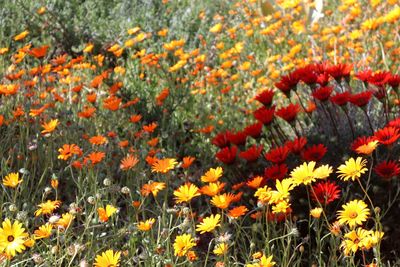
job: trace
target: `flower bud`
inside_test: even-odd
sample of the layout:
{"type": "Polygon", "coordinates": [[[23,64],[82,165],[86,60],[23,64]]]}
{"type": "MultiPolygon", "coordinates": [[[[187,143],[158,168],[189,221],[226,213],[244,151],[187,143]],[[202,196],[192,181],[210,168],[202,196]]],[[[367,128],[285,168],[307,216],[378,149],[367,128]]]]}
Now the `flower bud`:
{"type": "Polygon", "coordinates": [[[93,196],[89,196],[87,199],[87,202],[90,204],[94,205],[95,203],[95,198],[93,196]]]}
{"type": "Polygon", "coordinates": [[[104,187],[105,186],[110,186],[112,183],[111,179],[107,178],[103,180],[104,187]]]}
{"type": "Polygon", "coordinates": [[[125,186],[121,188],[121,192],[122,194],[126,194],[126,195],[130,194],[130,189],[127,187],[125,186]]]}
{"type": "Polygon", "coordinates": [[[9,207],[9,211],[14,212],[16,212],[18,210],[16,205],[15,204],[11,204],[9,207]]]}

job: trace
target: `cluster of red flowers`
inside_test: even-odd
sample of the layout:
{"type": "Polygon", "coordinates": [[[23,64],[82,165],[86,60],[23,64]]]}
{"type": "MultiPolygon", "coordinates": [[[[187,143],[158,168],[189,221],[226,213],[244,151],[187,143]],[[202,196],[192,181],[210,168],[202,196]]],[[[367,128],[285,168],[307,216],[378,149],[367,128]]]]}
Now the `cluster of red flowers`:
{"type": "MultiPolygon", "coordinates": [[[[368,88],[356,93],[357,81],[352,81],[351,77],[352,66],[345,64],[331,65],[324,63],[320,64],[311,64],[297,69],[281,78],[275,85],[278,90],[266,89],[253,98],[261,105],[255,109],[252,114],[256,121],[247,126],[243,130],[219,132],[211,142],[220,149],[216,154],[216,158],[223,163],[243,167],[245,172],[264,179],[258,183],[262,185],[271,180],[281,180],[287,176],[292,163],[300,161],[322,161],[329,149],[322,143],[308,144],[314,134],[304,130],[305,121],[311,119],[313,124],[320,123],[323,129],[325,124],[332,123],[335,128],[338,123],[337,113],[341,110],[347,115],[353,135],[353,141],[348,143],[343,139],[339,139],[331,146],[348,147],[357,154],[360,147],[366,146],[373,141],[388,148],[389,153],[385,160],[379,161],[374,170],[377,175],[385,179],[389,179],[400,174],[400,165],[398,159],[390,159],[393,146],[399,138],[400,134],[399,129],[400,119],[396,117],[396,105],[386,105],[393,100],[390,96],[399,94],[400,76],[385,72],[374,73],[370,70],[358,72],[355,77],[363,82],[360,87],[368,88]],[[359,129],[354,129],[349,114],[350,104],[364,109],[366,115],[370,117],[365,108],[374,98],[381,102],[388,122],[383,128],[375,130],[371,124],[372,136],[361,135],[356,139],[356,133],[366,133],[364,125],[359,129]],[[303,103],[311,100],[317,108],[310,110],[305,109],[303,103]],[[289,103],[282,107],[282,97],[274,99],[279,93],[283,93],[289,103]],[[290,138],[284,122],[293,129],[294,137],[290,138]],[[319,115],[314,113],[322,112],[326,115],[325,120],[318,121],[319,115]],[[309,116],[301,116],[302,111],[307,112],[309,116]],[[292,103],[292,98],[296,99],[297,103],[292,103]],[[341,107],[337,111],[334,106],[341,107]],[[395,119],[390,119],[394,115],[395,119]]],[[[337,198],[340,192],[337,185],[333,182],[328,182],[316,184],[314,190],[316,194],[313,199],[327,204],[337,198]]]]}

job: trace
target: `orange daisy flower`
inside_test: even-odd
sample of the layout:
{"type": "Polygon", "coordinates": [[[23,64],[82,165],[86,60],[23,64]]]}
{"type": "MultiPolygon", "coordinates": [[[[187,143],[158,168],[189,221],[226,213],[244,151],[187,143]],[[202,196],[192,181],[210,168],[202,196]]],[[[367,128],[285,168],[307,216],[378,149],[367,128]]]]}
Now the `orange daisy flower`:
{"type": "Polygon", "coordinates": [[[85,107],[83,111],[79,112],[78,113],[78,117],[83,118],[91,118],[96,110],[96,108],[92,107],[85,107]]]}
{"type": "Polygon", "coordinates": [[[158,138],[152,138],[152,139],[147,142],[147,143],[149,146],[154,147],[158,144],[159,140],[158,138]]]}
{"type": "Polygon", "coordinates": [[[82,169],[83,166],[82,163],[78,160],[75,161],[70,164],[76,169],[82,169]]]}
{"type": "Polygon", "coordinates": [[[240,206],[233,208],[228,211],[228,216],[232,218],[238,218],[242,216],[248,211],[247,207],[243,206],[240,206]]]}
{"type": "Polygon", "coordinates": [[[93,103],[96,101],[97,97],[96,93],[94,92],[92,93],[90,93],[86,95],[86,98],[88,102],[93,103]]]}
{"type": "Polygon", "coordinates": [[[148,196],[151,192],[155,198],[156,197],[159,191],[160,191],[166,188],[166,184],[162,182],[153,182],[149,184],[144,184],[141,189],[141,194],[144,196],[148,196]]]}
{"type": "Polygon", "coordinates": [[[56,120],[51,120],[48,122],[46,122],[41,125],[41,126],[45,129],[40,132],[43,134],[45,134],[53,132],[55,130],[59,123],[58,119],[54,119],[56,120]]]}
{"type": "Polygon", "coordinates": [[[148,155],[145,160],[146,160],[147,163],[152,166],[158,159],[157,158],[150,155],[148,155]]]}
{"type": "Polygon", "coordinates": [[[209,183],[208,185],[201,187],[200,191],[201,193],[209,196],[212,197],[220,193],[224,188],[226,184],[227,183],[222,183],[218,181],[215,183],[209,183]]]}
{"type": "Polygon", "coordinates": [[[103,107],[106,109],[113,111],[115,111],[119,109],[119,106],[122,100],[122,99],[119,98],[114,96],[111,96],[104,100],[103,101],[103,107]]]}
{"type": "Polygon", "coordinates": [[[195,157],[187,156],[183,158],[181,166],[182,168],[186,169],[190,167],[196,158],[195,157]]]}
{"type": "Polygon", "coordinates": [[[166,158],[164,159],[157,159],[152,165],[152,172],[165,173],[169,172],[171,170],[176,166],[178,162],[175,159],[171,158],[166,158]]]}
{"type": "Polygon", "coordinates": [[[163,105],[164,100],[169,96],[170,92],[168,88],[164,88],[156,98],[156,102],[159,106],[163,105]]]}
{"type": "Polygon", "coordinates": [[[201,181],[204,182],[215,182],[221,177],[223,173],[223,169],[220,167],[216,167],[218,168],[211,168],[201,177],[201,181]]]}
{"type": "Polygon", "coordinates": [[[139,161],[137,157],[128,154],[126,157],[121,160],[120,168],[123,170],[128,170],[133,168],[139,161]]]}
{"type": "Polygon", "coordinates": [[[149,133],[155,132],[154,131],[157,127],[158,126],[157,123],[154,122],[148,125],[144,125],[143,127],[143,130],[149,133]]]}
{"type": "Polygon", "coordinates": [[[106,141],[108,141],[106,137],[99,135],[98,136],[94,136],[89,139],[89,142],[94,145],[102,145],[106,143],[108,142],[106,141]]]}
{"type": "Polygon", "coordinates": [[[134,114],[136,115],[132,115],[129,120],[131,121],[129,122],[135,123],[139,122],[142,118],[142,115],[138,114],[134,114]]]}
{"type": "Polygon", "coordinates": [[[105,208],[101,207],[97,209],[100,221],[103,222],[107,222],[111,216],[117,212],[117,208],[111,205],[106,205],[106,207],[105,208]]]}
{"type": "Polygon", "coordinates": [[[46,54],[49,47],[50,46],[46,45],[45,46],[34,48],[32,48],[32,49],[28,51],[28,55],[29,54],[35,57],[36,58],[43,58],[46,54]]]}
{"type": "Polygon", "coordinates": [[[67,160],[74,155],[78,155],[82,154],[82,152],[80,148],[77,145],[73,144],[64,144],[63,147],[58,149],[58,151],[60,154],[58,157],[58,159],[67,160]]]}
{"type": "Polygon", "coordinates": [[[104,158],[105,157],[105,153],[103,152],[92,152],[85,158],[84,162],[85,164],[89,161],[90,161],[92,165],[96,165],[96,164],[101,162],[104,158]]]}
{"type": "Polygon", "coordinates": [[[247,181],[246,184],[247,186],[251,188],[256,189],[263,185],[264,181],[265,181],[264,177],[258,176],[257,176],[252,179],[247,181]]]}
{"type": "Polygon", "coordinates": [[[127,147],[129,145],[129,141],[127,140],[123,140],[119,142],[118,145],[122,148],[127,147]]]}
{"type": "Polygon", "coordinates": [[[243,194],[243,192],[240,192],[236,194],[233,194],[233,199],[232,197],[231,202],[239,202],[243,194]]]}
{"type": "Polygon", "coordinates": [[[229,207],[235,196],[231,193],[225,193],[221,195],[217,195],[211,198],[211,204],[221,209],[225,209],[229,207]]]}

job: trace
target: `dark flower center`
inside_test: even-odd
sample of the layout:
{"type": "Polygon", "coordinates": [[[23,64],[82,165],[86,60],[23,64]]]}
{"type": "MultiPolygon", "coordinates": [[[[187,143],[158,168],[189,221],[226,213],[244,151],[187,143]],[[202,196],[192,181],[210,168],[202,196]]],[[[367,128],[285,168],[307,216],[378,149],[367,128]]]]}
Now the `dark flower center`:
{"type": "Polygon", "coordinates": [[[9,235],[7,238],[8,242],[13,242],[15,238],[14,237],[13,235],[9,235]]]}

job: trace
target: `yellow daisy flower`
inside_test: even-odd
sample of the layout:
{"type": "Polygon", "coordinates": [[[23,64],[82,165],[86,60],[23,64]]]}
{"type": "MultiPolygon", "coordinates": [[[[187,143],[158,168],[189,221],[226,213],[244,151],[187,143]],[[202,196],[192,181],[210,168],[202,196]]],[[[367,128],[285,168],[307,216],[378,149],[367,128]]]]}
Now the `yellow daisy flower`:
{"type": "Polygon", "coordinates": [[[197,245],[196,244],[194,241],[194,240],[190,234],[184,234],[176,237],[176,238],[173,245],[174,249],[174,255],[177,256],[181,257],[186,255],[189,250],[193,247],[197,245]]]}
{"type": "Polygon", "coordinates": [[[338,215],[339,223],[342,224],[346,224],[351,228],[356,227],[354,226],[360,225],[365,221],[366,221],[368,217],[370,214],[370,210],[369,210],[367,205],[364,201],[360,200],[352,200],[342,206],[343,210],[338,211],[338,215]]]}
{"type": "Polygon", "coordinates": [[[108,250],[99,255],[97,255],[95,259],[94,267],[118,267],[119,265],[121,252],[118,251],[114,253],[114,251],[112,250],[108,250]]]}
{"type": "Polygon", "coordinates": [[[9,174],[3,178],[3,185],[9,187],[14,188],[18,186],[23,180],[24,179],[19,179],[19,173],[11,173],[9,174]]]}
{"type": "Polygon", "coordinates": [[[34,238],[35,240],[40,239],[47,238],[51,236],[51,234],[53,227],[50,223],[46,223],[46,224],[39,227],[39,229],[35,230],[34,233],[34,238]]]}
{"type": "Polygon", "coordinates": [[[70,213],[65,213],[63,214],[62,214],[61,218],[57,221],[55,225],[60,228],[64,230],[68,228],[72,223],[75,217],[70,213]]]}
{"type": "Polygon", "coordinates": [[[355,229],[349,232],[344,235],[344,239],[341,244],[341,248],[343,249],[345,255],[349,255],[350,253],[354,253],[358,251],[359,249],[363,248],[365,239],[368,235],[368,231],[364,229],[360,228],[355,229]]]}
{"type": "Polygon", "coordinates": [[[58,119],[54,119],[56,120],[51,120],[48,122],[43,123],[42,126],[45,129],[40,132],[43,134],[47,134],[53,132],[55,130],[59,123],[58,119]]]}
{"type": "Polygon", "coordinates": [[[176,190],[175,190],[173,194],[174,194],[176,203],[189,202],[191,201],[191,199],[197,196],[200,196],[201,194],[198,187],[196,185],[189,183],[185,183],[185,184],[181,186],[176,190]]]}
{"type": "Polygon", "coordinates": [[[257,258],[255,263],[247,264],[246,263],[246,267],[271,267],[275,265],[275,262],[272,261],[273,256],[272,255],[267,258],[265,255],[262,255],[261,258],[258,259],[257,258]]]}
{"type": "Polygon", "coordinates": [[[224,243],[221,243],[217,244],[214,248],[213,253],[217,255],[225,255],[228,251],[228,246],[229,248],[228,244],[224,243]]]}
{"type": "Polygon", "coordinates": [[[198,233],[199,231],[201,235],[202,234],[206,232],[210,232],[214,230],[217,226],[220,226],[220,222],[221,216],[220,214],[215,214],[217,215],[212,215],[203,219],[203,220],[204,221],[197,225],[196,230],[198,233]]]}
{"type": "Polygon", "coordinates": [[[367,161],[368,160],[361,158],[363,157],[357,157],[357,159],[351,158],[343,164],[338,167],[338,171],[336,172],[340,174],[338,177],[343,180],[346,181],[350,179],[354,181],[356,179],[361,177],[361,175],[368,171],[368,168],[365,168],[367,161]]]}
{"type": "Polygon", "coordinates": [[[153,218],[151,218],[145,221],[140,221],[137,227],[138,227],[139,230],[144,231],[149,231],[152,227],[156,220],[153,218]]]}
{"type": "Polygon", "coordinates": [[[323,210],[323,209],[318,207],[310,210],[310,214],[313,218],[317,219],[320,218],[321,214],[323,210]]]}
{"type": "Polygon", "coordinates": [[[272,195],[272,189],[270,187],[266,186],[263,187],[258,189],[257,190],[254,195],[254,196],[258,198],[258,201],[262,202],[264,204],[268,203],[271,199],[272,195]]]}
{"type": "Polygon", "coordinates": [[[53,211],[59,207],[61,203],[61,201],[57,200],[51,201],[53,200],[47,200],[47,201],[38,205],[39,209],[38,208],[35,212],[35,216],[37,216],[42,215],[40,214],[47,215],[53,213],[53,211]]]}
{"type": "Polygon", "coordinates": [[[316,178],[314,174],[314,170],[316,163],[317,162],[311,161],[308,163],[304,162],[303,164],[295,168],[290,174],[296,185],[298,185],[302,184],[306,185],[310,184],[316,180],[316,178]]]}
{"type": "Polygon", "coordinates": [[[282,200],[275,204],[272,208],[272,213],[276,214],[277,213],[286,213],[288,208],[290,207],[290,203],[285,200],[282,200]]]}
{"type": "Polygon", "coordinates": [[[290,194],[289,192],[295,187],[293,179],[288,178],[286,179],[281,180],[283,181],[276,180],[276,190],[271,191],[271,196],[269,202],[270,204],[275,203],[277,203],[281,201],[286,200],[289,198],[290,194]]]}
{"type": "Polygon", "coordinates": [[[20,253],[26,249],[24,243],[28,237],[28,233],[26,233],[24,228],[23,228],[21,223],[15,220],[13,224],[8,218],[2,222],[2,226],[0,229],[0,253],[5,253],[7,257],[11,258],[15,256],[17,252],[20,253]]]}

